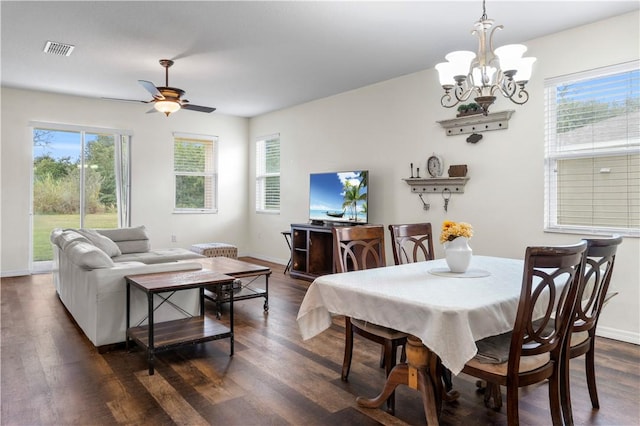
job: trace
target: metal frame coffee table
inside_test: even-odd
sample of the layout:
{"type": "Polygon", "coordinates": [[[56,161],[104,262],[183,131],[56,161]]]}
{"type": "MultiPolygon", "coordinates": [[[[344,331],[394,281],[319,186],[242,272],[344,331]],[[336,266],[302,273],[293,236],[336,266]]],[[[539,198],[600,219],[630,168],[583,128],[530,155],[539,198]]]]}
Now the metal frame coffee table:
{"type": "Polygon", "coordinates": [[[226,338],[230,338],[230,357],[234,352],[233,313],[233,294],[229,295],[228,301],[230,306],[229,327],[223,324],[205,313],[204,294],[204,287],[215,287],[232,284],[235,278],[221,273],[209,270],[197,270],[193,271],[169,272],[126,276],[126,345],[128,349],[130,339],[134,341],[147,351],[149,375],[154,375],[154,367],[155,353],[172,349],[181,346],[226,338]],[[132,286],[141,290],[146,293],[148,302],[148,324],[130,327],[130,314],[131,290],[132,286]],[[175,305],[169,300],[176,291],[199,288],[200,308],[200,316],[191,316],[183,309],[175,305]],[[186,318],[156,323],[154,321],[154,311],[161,305],[167,303],[186,315],[186,318]],[[160,297],[162,301],[158,307],[154,308],[154,296],[160,297]],[[169,293],[166,297],[163,293],[169,293]]]}

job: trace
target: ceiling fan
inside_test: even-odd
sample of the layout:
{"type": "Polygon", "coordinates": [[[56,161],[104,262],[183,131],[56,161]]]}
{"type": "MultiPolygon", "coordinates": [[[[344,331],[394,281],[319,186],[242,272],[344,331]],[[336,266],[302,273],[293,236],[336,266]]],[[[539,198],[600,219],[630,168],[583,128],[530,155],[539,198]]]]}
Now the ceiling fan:
{"type": "MultiPolygon", "coordinates": [[[[154,109],[165,114],[167,116],[181,109],[191,110],[201,112],[209,113],[214,112],[216,108],[209,107],[190,104],[188,100],[181,98],[186,93],[181,89],[169,86],[168,79],[168,70],[175,62],[168,59],[161,59],[159,62],[161,66],[165,68],[165,86],[160,86],[156,87],[152,82],[144,80],[137,80],[154,98],[148,101],[135,101],[123,99],[106,98],[108,99],[133,102],[150,103],[154,103],[154,109]]],[[[153,112],[154,110],[148,111],[153,112]]]]}

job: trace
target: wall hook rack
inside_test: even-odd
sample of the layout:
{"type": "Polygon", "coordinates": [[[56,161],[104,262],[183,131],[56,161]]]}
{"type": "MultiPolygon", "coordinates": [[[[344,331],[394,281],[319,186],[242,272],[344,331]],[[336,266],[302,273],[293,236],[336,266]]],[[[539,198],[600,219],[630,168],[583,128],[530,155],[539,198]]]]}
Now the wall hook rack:
{"type": "Polygon", "coordinates": [[[423,204],[423,210],[428,211],[430,208],[430,204],[426,202],[425,201],[422,195],[422,193],[418,193],[419,197],[423,204]]]}
{"type": "Polygon", "coordinates": [[[507,129],[509,120],[515,110],[500,111],[502,112],[490,113],[486,116],[481,114],[466,116],[445,120],[437,121],[445,130],[446,136],[451,136],[471,133],[475,133],[493,130],[498,130],[507,129]]]}
{"type": "Polygon", "coordinates": [[[403,179],[411,188],[412,193],[441,193],[446,190],[452,193],[464,193],[464,187],[470,178],[468,177],[450,177],[446,178],[407,178],[403,179]]]}

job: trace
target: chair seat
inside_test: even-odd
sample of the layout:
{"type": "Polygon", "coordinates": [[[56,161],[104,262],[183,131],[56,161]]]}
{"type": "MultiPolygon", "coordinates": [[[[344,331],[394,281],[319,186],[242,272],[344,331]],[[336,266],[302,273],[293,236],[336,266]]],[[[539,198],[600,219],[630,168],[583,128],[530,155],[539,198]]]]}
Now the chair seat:
{"type": "MultiPolygon", "coordinates": [[[[574,331],[571,333],[570,344],[571,347],[574,347],[588,340],[589,336],[589,332],[586,330],[582,331],[574,331]]],[[[545,328],[545,332],[547,332],[552,329],[552,325],[549,325],[545,328]]],[[[534,325],[537,324],[537,321],[534,321],[534,325]]]]}
{"type": "Polygon", "coordinates": [[[512,332],[508,332],[499,335],[487,337],[487,338],[477,341],[476,344],[478,351],[475,357],[479,362],[487,364],[499,364],[504,363],[508,360],[509,356],[510,345],[512,337],[512,332]]]}
{"type": "MultiPolygon", "coordinates": [[[[476,343],[478,347],[478,354],[473,358],[467,362],[467,366],[501,376],[507,375],[509,353],[511,341],[511,333],[506,333],[496,336],[492,336],[481,340],[476,343]]],[[[520,359],[519,372],[521,373],[534,370],[548,363],[550,359],[549,352],[543,354],[531,356],[522,356],[520,359]]]]}
{"type": "MultiPolygon", "coordinates": [[[[540,354],[540,355],[521,357],[519,369],[519,373],[521,373],[534,370],[548,363],[550,359],[549,353],[540,354]]],[[[467,366],[501,376],[506,376],[507,374],[508,363],[507,362],[499,364],[489,364],[480,362],[476,357],[467,362],[467,366]]]]}
{"type": "Polygon", "coordinates": [[[589,338],[589,334],[588,331],[583,331],[579,332],[575,332],[571,333],[570,346],[573,347],[584,342],[589,338]]]}
{"type": "Polygon", "coordinates": [[[407,337],[407,334],[390,328],[377,325],[370,322],[365,321],[357,319],[351,318],[351,323],[357,327],[370,333],[391,340],[399,339],[407,337]]]}

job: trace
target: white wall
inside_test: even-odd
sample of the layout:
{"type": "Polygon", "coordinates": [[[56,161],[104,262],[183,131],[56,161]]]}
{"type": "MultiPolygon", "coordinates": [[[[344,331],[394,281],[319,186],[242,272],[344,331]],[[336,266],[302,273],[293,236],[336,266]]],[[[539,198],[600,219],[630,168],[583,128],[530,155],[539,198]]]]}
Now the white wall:
{"type": "Polygon", "coordinates": [[[212,113],[207,115],[191,111],[181,111],[168,118],[161,114],[146,114],[149,106],[22,90],[2,88],[1,174],[2,178],[1,233],[1,268],[3,276],[24,274],[29,272],[30,228],[30,184],[32,165],[32,138],[28,122],[37,121],[129,130],[133,132],[132,149],[132,225],[146,225],[154,248],[173,247],[189,247],[192,243],[216,241],[236,244],[241,254],[247,247],[245,228],[248,218],[247,192],[248,182],[248,119],[212,113]],[[219,210],[217,214],[173,214],[173,131],[219,136],[219,210]],[[171,235],[176,235],[178,241],[171,243],[171,235]]]}
{"type": "MultiPolygon", "coordinates": [[[[307,222],[308,216],[308,181],[310,172],[369,169],[369,210],[371,222],[383,224],[429,221],[438,229],[444,219],[467,221],[474,226],[475,236],[470,241],[475,253],[520,258],[528,245],[573,243],[583,236],[543,232],[544,176],[543,164],[544,148],[543,82],[544,78],[639,59],[639,16],[637,12],[527,42],[530,56],[537,56],[533,80],[527,85],[532,99],[522,107],[499,98],[491,110],[515,109],[507,130],[486,132],[483,139],[475,145],[465,142],[466,136],[447,136],[435,121],[455,117],[455,111],[442,108],[439,103],[441,92],[435,70],[431,69],[255,118],[250,121],[251,140],[266,134],[281,133],[281,215],[251,215],[248,239],[251,253],[258,257],[285,262],[289,255],[280,232],[293,223],[307,222]],[[445,214],[441,195],[430,194],[425,198],[431,205],[431,211],[423,211],[421,201],[401,179],[410,176],[410,162],[421,169],[421,176],[425,175],[426,158],[434,152],[440,154],[447,165],[468,164],[470,179],[463,194],[454,194],[445,214]]],[[[640,243],[638,239],[626,238],[619,250],[612,286],[622,294],[613,299],[601,318],[599,334],[640,344],[640,243]]],[[[253,152],[251,148],[250,174],[255,170],[253,152]]],[[[437,243],[436,256],[443,257],[442,247],[437,243]]]]}

